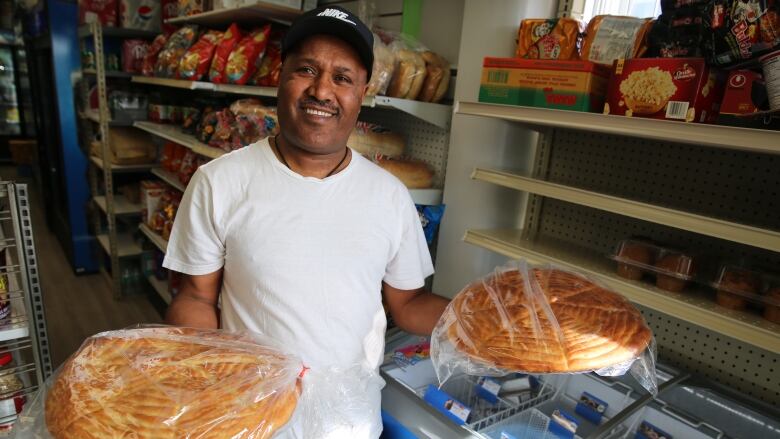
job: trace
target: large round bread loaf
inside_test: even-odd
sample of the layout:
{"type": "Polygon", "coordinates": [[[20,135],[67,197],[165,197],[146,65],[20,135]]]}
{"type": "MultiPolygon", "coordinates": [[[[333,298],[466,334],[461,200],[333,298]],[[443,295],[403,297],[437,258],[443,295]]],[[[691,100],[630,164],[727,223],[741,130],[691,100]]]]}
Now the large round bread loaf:
{"type": "Polygon", "coordinates": [[[531,373],[570,373],[592,371],[623,363],[638,357],[649,345],[652,335],[638,310],[620,295],[607,290],[576,274],[560,270],[535,268],[531,271],[536,280],[527,283],[520,271],[510,270],[473,283],[456,296],[450,306],[455,315],[454,322],[447,329],[448,338],[457,349],[473,359],[492,367],[531,373]],[[525,295],[526,285],[530,285],[539,294],[525,295]],[[541,302],[549,304],[547,311],[541,302]],[[556,320],[560,330],[554,329],[556,320]]]}
{"type": "Polygon", "coordinates": [[[192,438],[269,438],[289,420],[297,403],[298,385],[292,360],[274,349],[260,345],[247,336],[191,329],[160,327],[107,332],[90,338],[63,366],[47,396],[45,403],[45,419],[48,430],[55,439],[98,439],[121,438],[177,439],[192,438]]]}

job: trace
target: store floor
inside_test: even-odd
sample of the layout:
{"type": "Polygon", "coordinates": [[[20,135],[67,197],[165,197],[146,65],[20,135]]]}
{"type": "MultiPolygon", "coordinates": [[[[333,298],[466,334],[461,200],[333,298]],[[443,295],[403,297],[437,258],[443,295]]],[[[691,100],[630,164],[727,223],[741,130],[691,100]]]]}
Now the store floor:
{"type": "Polygon", "coordinates": [[[57,238],[47,227],[39,189],[32,179],[18,177],[15,167],[3,166],[0,170],[0,177],[5,181],[14,181],[28,184],[30,189],[33,230],[44,302],[44,307],[53,364],[55,368],[77,349],[86,337],[102,331],[121,328],[140,323],[160,323],[162,319],[161,313],[146,296],[132,296],[119,301],[113,299],[111,288],[106,278],[100,274],[76,276],[57,238]]]}

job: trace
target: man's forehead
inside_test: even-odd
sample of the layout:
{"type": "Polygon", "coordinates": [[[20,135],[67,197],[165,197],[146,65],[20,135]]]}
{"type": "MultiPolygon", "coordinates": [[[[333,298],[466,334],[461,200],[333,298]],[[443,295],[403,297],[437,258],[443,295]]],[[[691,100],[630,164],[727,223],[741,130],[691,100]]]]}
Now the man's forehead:
{"type": "Polygon", "coordinates": [[[351,70],[360,71],[366,71],[357,52],[349,43],[335,36],[324,34],[316,34],[306,38],[293,48],[288,56],[299,60],[303,59],[320,62],[324,60],[340,65],[351,70]],[[342,57],[334,58],[334,56],[343,55],[342,57]]]}

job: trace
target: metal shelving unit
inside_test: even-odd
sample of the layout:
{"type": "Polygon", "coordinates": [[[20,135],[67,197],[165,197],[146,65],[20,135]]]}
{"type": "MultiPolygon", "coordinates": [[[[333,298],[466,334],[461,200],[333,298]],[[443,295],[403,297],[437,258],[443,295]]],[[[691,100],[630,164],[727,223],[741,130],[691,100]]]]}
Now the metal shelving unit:
{"type": "MultiPolygon", "coordinates": [[[[114,194],[113,173],[118,172],[148,172],[152,165],[115,165],[105,166],[110,156],[109,133],[109,126],[130,126],[125,123],[112,122],[107,100],[107,78],[129,79],[132,75],[122,72],[106,71],[105,66],[104,38],[140,38],[151,39],[157,35],[153,32],[110,27],[103,27],[98,23],[92,23],[81,27],[78,32],[82,51],[86,49],[87,38],[92,40],[95,56],[95,69],[85,69],[81,72],[96,79],[98,95],[98,111],[85,109],[83,116],[98,126],[97,130],[100,140],[100,157],[90,157],[89,177],[93,203],[100,209],[94,213],[92,218],[93,228],[97,234],[103,229],[101,216],[105,218],[106,225],[105,232],[98,235],[97,240],[100,246],[110,258],[110,270],[102,269],[102,273],[111,274],[110,279],[115,298],[121,298],[122,294],[120,279],[120,258],[136,256],[141,253],[140,247],[134,243],[131,236],[118,234],[116,221],[118,215],[132,215],[140,213],[141,206],[127,201],[123,196],[114,194]]],[[[81,93],[83,100],[87,95],[87,84],[82,80],[81,93]]]]}
{"type": "Polygon", "coordinates": [[[179,144],[191,149],[195,153],[211,159],[217,158],[225,154],[225,151],[210,146],[199,141],[193,136],[185,133],[179,128],[175,126],[144,121],[136,121],[133,126],[154,135],[179,144]]]}
{"type": "Polygon", "coordinates": [[[158,177],[166,183],[178,190],[184,192],[186,188],[181,182],[178,177],[178,176],[173,173],[162,168],[153,168],[151,172],[154,175],[158,177]]]}
{"type": "Polygon", "coordinates": [[[151,229],[148,225],[142,223],[139,225],[139,229],[161,252],[165,253],[167,250],[168,241],[151,229]]]}
{"type": "MultiPolygon", "coordinates": [[[[0,275],[7,277],[6,290],[0,298],[10,304],[10,316],[0,322],[0,352],[7,352],[13,355],[15,366],[6,372],[14,375],[23,383],[23,388],[16,393],[3,395],[6,400],[19,396],[30,398],[52,373],[52,367],[40,286],[31,217],[26,185],[6,182],[0,182],[0,245],[5,251],[5,258],[0,261],[0,275]]],[[[0,420],[2,424],[12,423],[17,416],[13,415],[0,420]]]]}

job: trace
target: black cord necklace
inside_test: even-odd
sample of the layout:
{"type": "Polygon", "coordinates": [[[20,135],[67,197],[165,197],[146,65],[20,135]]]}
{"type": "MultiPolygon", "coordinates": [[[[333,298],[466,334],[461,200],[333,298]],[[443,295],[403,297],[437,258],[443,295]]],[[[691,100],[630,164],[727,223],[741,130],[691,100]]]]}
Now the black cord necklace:
{"type": "MultiPolygon", "coordinates": [[[[273,145],[277,152],[282,162],[286,167],[292,171],[292,169],[286,160],[278,145],[277,140],[275,135],[272,139],[273,141],[273,145]]],[[[345,148],[345,153],[341,160],[324,178],[327,178],[334,174],[345,161],[349,153],[349,147],[345,148]]]]}

